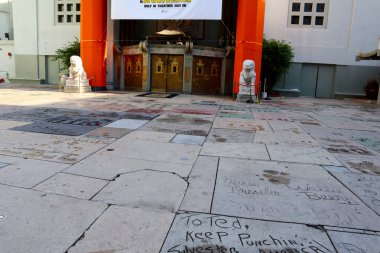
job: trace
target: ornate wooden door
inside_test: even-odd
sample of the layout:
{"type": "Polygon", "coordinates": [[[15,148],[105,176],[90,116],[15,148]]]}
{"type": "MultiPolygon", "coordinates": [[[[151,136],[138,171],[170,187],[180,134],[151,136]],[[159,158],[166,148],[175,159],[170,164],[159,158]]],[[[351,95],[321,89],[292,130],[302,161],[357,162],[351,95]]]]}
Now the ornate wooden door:
{"type": "Polygon", "coordinates": [[[193,65],[192,88],[192,94],[220,94],[221,88],[222,59],[220,58],[203,57],[197,56],[193,56],[193,65]]]}
{"type": "Polygon", "coordinates": [[[184,57],[181,55],[152,55],[152,64],[151,69],[152,67],[151,89],[152,92],[182,92],[183,82],[183,67],[184,57]]]}
{"type": "Polygon", "coordinates": [[[125,58],[124,79],[124,85],[126,90],[133,91],[141,91],[142,89],[142,81],[143,63],[143,59],[142,55],[126,55],[125,58]]]}

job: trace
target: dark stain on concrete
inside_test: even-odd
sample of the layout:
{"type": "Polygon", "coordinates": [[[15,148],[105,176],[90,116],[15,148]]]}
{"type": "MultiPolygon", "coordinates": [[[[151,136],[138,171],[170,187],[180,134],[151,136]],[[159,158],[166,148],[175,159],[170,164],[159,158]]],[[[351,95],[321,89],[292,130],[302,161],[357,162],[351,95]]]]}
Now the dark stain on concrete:
{"type": "Polygon", "coordinates": [[[280,172],[271,170],[265,170],[263,176],[264,177],[271,183],[276,184],[289,184],[290,182],[290,178],[288,178],[289,174],[284,172],[280,172]]]}
{"type": "Polygon", "coordinates": [[[348,162],[349,165],[353,168],[357,170],[366,174],[369,174],[380,175],[380,166],[378,166],[371,162],[365,161],[357,163],[353,162],[348,162]]]}

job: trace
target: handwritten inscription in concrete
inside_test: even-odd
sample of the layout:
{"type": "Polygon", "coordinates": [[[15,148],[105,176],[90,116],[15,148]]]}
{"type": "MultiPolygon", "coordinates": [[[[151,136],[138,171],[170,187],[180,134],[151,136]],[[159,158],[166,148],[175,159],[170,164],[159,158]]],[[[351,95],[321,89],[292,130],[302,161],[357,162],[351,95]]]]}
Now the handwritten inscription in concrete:
{"type": "Polygon", "coordinates": [[[378,235],[359,234],[351,233],[339,232],[329,231],[328,233],[338,253],[380,253],[380,236],[378,235]]]}
{"type": "Polygon", "coordinates": [[[275,252],[294,253],[308,252],[312,253],[320,253],[335,252],[327,236],[323,231],[301,225],[259,221],[232,217],[205,214],[191,213],[182,213],[176,216],[175,220],[161,251],[161,253],[267,253],[275,252]]]}
{"type": "Polygon", "coordinates": [[[375,230],[380,227],[380,218],[358,198],[320,166],[313,165],[284,163],[221,158],[219,164],[218,174],[212,208],[212,212],[225,215],[235,215],[241,217],[319,225],[339,226],[353,228],[375,230]]]}
{"type": "Polygon", "coordinates": [[[374,176],[366,174],[358,173],[334,173],[334,175],[352,191],[363,201],[369,206],[376,212],[380,215],[380,176],[374,176]]]}

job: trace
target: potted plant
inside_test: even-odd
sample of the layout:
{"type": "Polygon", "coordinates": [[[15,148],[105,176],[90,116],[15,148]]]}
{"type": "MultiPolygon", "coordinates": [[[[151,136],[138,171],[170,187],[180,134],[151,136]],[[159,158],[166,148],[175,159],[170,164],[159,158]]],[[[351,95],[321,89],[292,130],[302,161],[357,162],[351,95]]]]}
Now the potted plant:
{"type": "Polygon", "coordinates": [[[266,90],[262,90],[265,92],[270,90],[280,79],[287,71],[291,65],[292,61],[294,57],[294,51],[289,42],[282,41],[273,39],[268,39],[264,38],[263,43],[262,63],[261,74],[261,82],[262,84],[266,83],[266,90]]]}
{"type": "Polygon", "coordinates": [[[56,60],[61,60],[62,64],[62,66],[61,70],[68,70],[70,66],[70,57],[74,55],[80,56],[80,43],[77,38],[76,37],[74,41],[69,43],[65,46],[55,51],[56,55],[53,59],[53,60],[58,61],[56,60]]]}

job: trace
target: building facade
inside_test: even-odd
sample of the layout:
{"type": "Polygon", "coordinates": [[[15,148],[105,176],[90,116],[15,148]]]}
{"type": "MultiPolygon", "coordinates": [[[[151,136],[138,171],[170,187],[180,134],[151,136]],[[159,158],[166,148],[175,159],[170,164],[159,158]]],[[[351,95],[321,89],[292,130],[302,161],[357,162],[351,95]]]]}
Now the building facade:
{"type": "MultiPolygon", "coordinates": [[[[220,0],[223,4],[223,14],[221,20],[214,21],[206,20],[200,25],[194,20],[185,20],[190,28],[190,36],[176,37],[176,41],[183,40],[183,45],[174,43],[173,38],[165,37],[168,43],[161,43],[155,39],[160,22],[149,20],[112,20],[110,13],[110,1],[104,0],[98,1],[82,0],[81,39],[81,53],[85,67],[90,74],[96,77],[93,87],[97,89],[105,88],[106,80],[113,83],[117,88],[147,91],[177,91],[188,93],[214,94],[216,89],[221,94],[231,93],[234,80],[237,84],[244,59],[252,59],[256,62],[257,84],[259,83],[262,50],[263,26],[265,10],[265,0],[220,0]],[[209,88],[215,74],[219,80],[214,89],[209,88]],[[232,55],[227,48],[229,40],[233,49],[232,55]],[[232,58],[232,65],[228,65],[228,57],[232,58]],[[226,56],[218,55],[223,49],[226,56]],[[200,79],[202,83],[199,88],[196,84],[200,79]],[[200,71],[196,72],[198,62],[200,71]],[[200,67],[204,65],[204,73],[200,67]],[[178,69],[182,72],[172,71],[178,69]],[[220,63],[217,58],[222,58],[220,63]],[[177,63],[180,68],[175,68],[177,63]],[[132,75],[128,79],[128,74],[132,75]]],[[[144,1],[133,2],[144,5],[150,3],[161,8],[167,2],[159,1],[144,1]]]]}
{"type": "Polygon", "coordinates": [[[380,1],[376,0],[266,0],[265,31],[265,38],[271,38],[290,42],[295,51],[294,63],[289,71],[281,81],[275,85],[275,89],[302,96],[329,98],[343,96],[364,95],[364,86],[367,80],[372,77],[379,77],[380,67],[380,61],[356,61],[357,52],[368,52],[377,48],[378,39],[380,35],[380,20],[378,16],[380,12],[380,1]]]}
{"type": "Polygon", "coordinates": [[[52,61],[56,49],[60,48],[69,42],[73,41],[80,36],[80,0],[0,0],[0,6],[8,10],[8,24],[4,28],[4,23],[0,22],[0,74],[6,72],[11,82],[18,83],[50,83],[57,84],[60,65],[58,61],[52,61]],[[9,34],[9,38],[2,38],[2,32],[9,34]]]}
{"type": "MultiPolygon", "coordinates": [[[[295,50],[295,58],[290,70],[279,83],[275,84],[275,89],[294,95],[328,98],[364,94],[363,87],[367,79],[378,76],[380,63],[376,61],[354,61],[358,52],[368,52],[376,48],[378,42],[380,21],[377,17],[380,12],[380,1],[374,0],[223,0],[223,21],[205,21],[202,25],[202,39],[193,38],[194,46],[213,47],[219,52],[227,53],[226,46],[232,46],[235,50],[228,53],[228,57],[221,57],[221,63],[210,60],[206,69],[212,73],[217,65],[222,67],[219,71],[224,73],[220,78],[220,86],[215,86],[225,94],[232,90],[232,83],[237,82],[243,59],[254,58],[257,64],[256,72],[260,72],[261,48],[261,33],[266,37],[290,42],[295,50]],[[266,22],[263,27],[264,13],[266,22]]],[[[59,62],[52,61],[55,51],[78,37],[81,41],[81,50],[85,68],[90,76],[96,76],[96,80],[92,85],[101,89],[106,87],[120,89],[152,90],[153,77],[152,64],[155,49],[149,53],[138,51],[140,42],[145,40],[146,36],[154,35],[158,28],[158,21],[131,21],[111,19],[111,0],[0,0],[0,76],[5,74],[14,82],[58,83],[59,62]],[[133,69],[141,72],[141,85],[131,87],[132,79],[128,79],[127,74],[133,69]],[[138,60],[133,60],[132,55],[141,55],[141,70],[138,70],[138,60]]],[[[191,93],[198,88],[193,86],[194,75],[198,81],[197,70],[202,73],[201,67],[206,59],[194,64],[195,60],[201,54],[208,54],[198,48],[195,54],[190,56],[183,52],[183,77],[182,92],[191,93]],[[190,73],[185,67],[190,67],[190,73]]]]}

